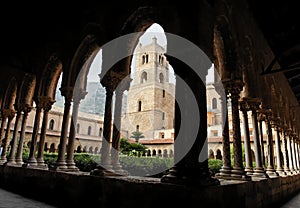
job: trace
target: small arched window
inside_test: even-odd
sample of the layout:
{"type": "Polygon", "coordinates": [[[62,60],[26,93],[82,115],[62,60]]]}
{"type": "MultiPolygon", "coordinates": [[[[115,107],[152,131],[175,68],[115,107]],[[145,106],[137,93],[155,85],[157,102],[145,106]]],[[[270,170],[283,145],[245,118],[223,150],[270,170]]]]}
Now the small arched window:
{"type": "Polygon", "coordinates": [[[76,128],[76,133],[79,134],[80,130],[80,125],[81,124],[77,123],[76,128]]]}
{"type": "Polygon", "coordinates": [[[88,128],[88,135],[91,135],[91,131],[92,129],[90,125],[88,128]]]}
{"type": "Polygon", "coordinates": [[[147,81],[147,73],[145,72],[144,71],[141,75],[141,79],[140,83],[146,83],[147,81]]]}
{"type": "Polygon", "coordinates": [[[102,135],[102,131],[103,131],[101,127],[99,129],[99,134],[100,138],[102,135]]]}
{"type": "Polygon", "coordinates": [[[159,82],[162,83],[164,82],[164,76],[161,72],[159,75],[159,82]]]}
{"type": "Polygon", "coordinates": [[[218,99],[214,98],[212,100],[212,109],[217,109],[217,100],[218,99]]]}
{"type": "Polygon", "coordinates": [[[49,123],[49,128],[50,130],[54,130],[54,122],[55,124],[54,119],[51,119],[49,123]]]}
{"type": "Polygon", "coordinates": [[[142,109],[142,101],[138,101],[138,111],[140,112],[142,109]]]}

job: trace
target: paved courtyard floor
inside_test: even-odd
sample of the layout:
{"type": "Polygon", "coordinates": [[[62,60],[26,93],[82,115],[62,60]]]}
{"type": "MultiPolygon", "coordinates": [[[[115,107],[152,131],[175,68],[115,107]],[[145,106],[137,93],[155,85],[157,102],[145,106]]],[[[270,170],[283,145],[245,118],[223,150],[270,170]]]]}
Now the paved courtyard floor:
{"type": "Polygon", "coordinates": [[[10,192],[0,188],[0,208],[55,208],[55,207],[42,202],[27,198],[26,198],[23,196],[10,192]]]}

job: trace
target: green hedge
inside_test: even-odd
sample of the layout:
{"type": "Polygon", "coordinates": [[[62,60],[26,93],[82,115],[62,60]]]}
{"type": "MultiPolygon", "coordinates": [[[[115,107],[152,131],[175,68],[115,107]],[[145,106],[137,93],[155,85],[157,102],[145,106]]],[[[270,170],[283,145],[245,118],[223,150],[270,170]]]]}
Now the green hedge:
{"type": "MultiPolygon", "coordinates": [[[[127,171],[129,175],[142,176],[160,177],[168,173],[168,170],[172,167],[174,162],[173,158],[151,157],[142,157],[122,155],[120,157],[120,163],[123,169],[127,171]]],[[[93,155],[86,153],[74,153],[74,159],[75,165],[80,169],[78,170],[85,172],[89,172],[94,169],[95,169],[97,165],[100,161],[100,155],[93,155]]],[[[210,170],[213,175],[218,172],[222,166],[222,160],[216,159],[208,159],[208,166],[210,170]]],[[[57,159],[58,153],[44,153],[44,159],[45,163],[49,166],[53,166],[57,159]]],[[[26,153],[23,153],[23,160],[26,161],[29,155],[27,151],[26,153]]]]}

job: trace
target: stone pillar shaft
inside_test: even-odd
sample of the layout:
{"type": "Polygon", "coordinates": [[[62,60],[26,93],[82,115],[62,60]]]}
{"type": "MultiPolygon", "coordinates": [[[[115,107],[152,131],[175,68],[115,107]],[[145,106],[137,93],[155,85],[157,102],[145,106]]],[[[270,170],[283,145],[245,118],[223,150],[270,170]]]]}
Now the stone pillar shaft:
{"type": "Polygon", "coordinates": [[[285,175],[285,174],[281,160],[281,154],[282,154],[281,150],[280,133],[278,128],[275,124],[274,128],[275,130],[275,140],[276,156],[276,172],[280,175],[285,175]]]}
{"type": "Polygon", "coordinates": [[[48,109],[44,109],[43,118],[42,124],[40,137],[38,149],[37,162],[39,166],[44,166],[44,145],[46,137],[46,131],[48,124],[48,119],[49,111],[48,109]]]}
{"type": "Polygon", "coordinates": [[[241,90],[240,86],[235,86],[234,82],[230,89],[229,89],[232,106],[232,120],[233,138],[234,158],[234,164],[233,168],[232,173],[235,176],[240,176],[245,175],[244,169],[243,166],[242,153],[241,134],[240,127],[239,108],[238,106],[239,94],[241,90]]]}
{"type": "Polygon", "coordinates": [[[223,155],[222,160],[223,158],[223,163],[222,167],[220,171],[220,176],[230,176],[232,168],[231,164],[230,151],[230,147],[229,128],[228,112],[227,105],[227,95],[223,96],[222,95],[220,99],[221,101],[221,107],[222,107],[221,111],[223,116],[224,124],[222,132],[222,141],[223,155]]]}
{"type": "Polygon", "coordinates": [[[120,143],[120,137],[121,121],[122,103],[123,93],[123,89],[117,89],[116,92],[114,114],[113,134],[112,139],[111,158],[113,169],[116,173],[122,174],[126,174],[124,170],[122,170],[122,167],[119,161],[120,143]]]}
{"type": "Polygon", "coordinates": [[[249,110],[246,102],[242,101],[241,103],[240,101],[240,110],[242,111],[243,115],[243,119],[244,137],[245,155],[245,159],[246,165],[245,170],[247,174],[248,175],[252,175],[253,173],[252,157],[251,153],[250,140],[249,126],[248,117],[248,110],[249,110]]]}
{"type": "Polygon", "coordinates": [[[78,114],[80,102],[84,98],[87,93],[81,89],[76,89],[76,93],[74,96],[73,103],[73,107],[71,120],[70,127],[68,145],[66,162],[68,170],[69,171],[76,171],[80,170],[76,167],[74,160],[74,147],[76,135],[76,132],[75,127],[77,123],[78,118],[78,114]]]}
{"type": "Polygon", "coordinates": [[[37,163],[35,156],[36,149],[37,143],[37,137],[38,135],[40,122],[41,112],[42,109],[41,106],[37,106],[36,108],[36,112],[35,117],[33,130],[32,134],[31,143],[30,149],[29,158],[27,162],[27,165],[36,165],[37,163]]]}
{"type": "Polygon", "coordinates": [[[26,124],[28,116],[28,112],[30,111],[24,111],[22,121],[20,134],[20,138],[17,151],[16,158],[15,160],[17,164],[21,165],[23,164],[23,160],[22,155],[24,142],[25,136],[26,124]]]}
{"type": "Polygon", "coordinates": [[[16,116],[13,135],[11,142],[11,147],[9,155],[7,159],[7,163],[10,164],[15,164],[15,154],[16,150],[17,138],[19,128],[21,120],[21,113],[22,112],[18,111],[16,116]]]}
{"type": "Polygon", "coordinates": [[[73,91],[72,92],[71,88],[63,88],[62,90],[62,94],[65,98],[64,110],[63,119],[62,123],[60,140],[59,147],[58,156],[54,169],[57,170],[65,170],[67,169],[65,157],[66,150],[67,136],[69,123],[70,113],[71,104],[73,91]]]}
{"type": "Polygon", "coordinates": [[[265,123],[267,131],[267,136],[268,154],[268,165],[266,171],[266,173],[270,176],[276,176],[279,174],[275,172],[274,165],[274,154],[273,139],[273,135],[272,128],[269,118],[270,120],[270,116],[267,116],[266,120],[265,118],[265,123]]]}
{"type": "Polygon", "coordinates": [[[7,161],[7,154],[9,139],[10,135],[11,123],[15,115],[15,114],[14,110],[12,110],[8,109],[8,114],[10,114],[6,117],[8,118],[6,130],[4,138],[2,142],[2,149],[3,147],[2,152],[0,162],[3,163],[7,161]]]}

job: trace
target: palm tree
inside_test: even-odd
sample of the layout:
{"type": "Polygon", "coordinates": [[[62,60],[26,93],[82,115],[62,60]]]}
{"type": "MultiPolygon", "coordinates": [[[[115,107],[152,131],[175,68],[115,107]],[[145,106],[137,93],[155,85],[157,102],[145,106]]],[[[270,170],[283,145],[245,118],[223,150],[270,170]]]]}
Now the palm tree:
{"type": "Polygon", "coordinates": [[[140,138],[144,138],[144,135],[142,135],[143,133],[137,130],[137,131],[132,132],[131,138],[134,138],[136,143],[138,143],[138,142],[140,138]]]}

